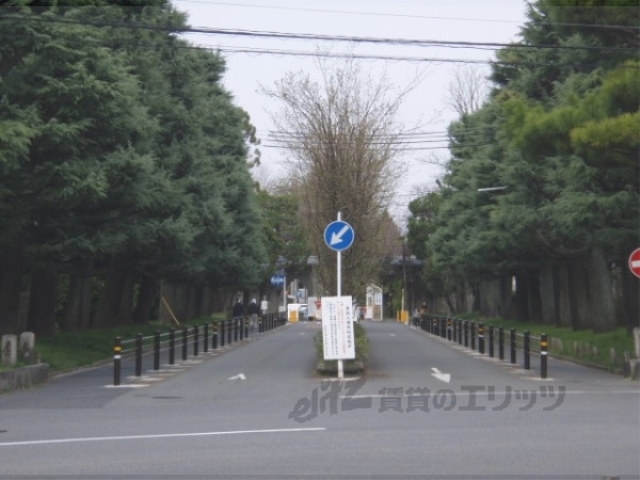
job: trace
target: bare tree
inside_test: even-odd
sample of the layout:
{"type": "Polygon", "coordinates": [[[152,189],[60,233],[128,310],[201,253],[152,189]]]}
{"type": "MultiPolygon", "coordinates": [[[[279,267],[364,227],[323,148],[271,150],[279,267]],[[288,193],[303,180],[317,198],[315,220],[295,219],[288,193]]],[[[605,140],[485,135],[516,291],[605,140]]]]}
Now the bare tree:
{"type": "Polygon", "coordinates": [[[336,268],[335,253],[327,248],[323,240],[324,228],[341,212],[342,218],[353,226],[355,233],[354,246],[343,254],[343,293],[355,295],[363,293],[367,283],[378,279],[389,221],[385,216],[402,171],[400,159],[402,126],[397,121],[398,110],[405,96],[415,86],[415,82],[404,90],[394,92],[386,75],[377,78],[363,75],[354,59],[334,63],[319,59],[318,64],[322,80],[314,81],[306,72],[291,73],[264,92],[281,103],[282,109],[273,118],[276,129],[271,135],[270,141],[289,150],[288,164],[293,184],[300,198],[300,219],[308,235],[307,241],[317,254],[320,261],[317,271],[327,294],[336,292],[336,268]]]}
{"type": "Polygon", "coordinates": [[[487,82],[481,71],[476,67],[465,66],[458,69],[455,74],[454,79],[449,86],[448,90],[447,101],[460,117],[470,114],[476,111],[480,108],[486,97],[487,91],[487,82]]]}

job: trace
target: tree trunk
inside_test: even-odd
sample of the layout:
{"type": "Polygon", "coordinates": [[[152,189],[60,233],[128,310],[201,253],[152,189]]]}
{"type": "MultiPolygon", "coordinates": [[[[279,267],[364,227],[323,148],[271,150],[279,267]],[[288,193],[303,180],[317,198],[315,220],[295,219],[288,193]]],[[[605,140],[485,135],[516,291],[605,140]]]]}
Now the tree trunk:
{"type": "Polygon", "coordinates": [[[591,327],[591,316],[592,310],[587,263],[588,265],[588,258],[582,258],[567,259],[567,265],[569,288],[569,301],[571,316],[571,325],[574,330],[577,330],[591,327]]]}
{"type": "Polygon", "coordinates": [[[554,283],[554,266],[550,263],[544,263],[540,270],[540,286],[541,312],[543,324],[556,325],[558,321],[557,318],[557,310],[554,283]]]}
{"type": "Polygon", "coordinates": [[[524,275],[516,275],[516,290],[515,294],[516,308],[516,319],[522,321],[529,321],[529,279],[524,275]]]}
{"type": "Polygon", "coordinates": [[[127,301],[122,297],[125,293],[125,289],[130,288],[130,284],[129,271],[127,267],[117,266],[112,266],[108,274],[104,285],[99,297],[98,306],[94,321],[94,326],[98,328],[111,328],[121,323],[122,319],[123,301],[127,301]]]}
{"type": "Polygon", "coordinates": [[[484,279],[480,280],[479,290],[480,292],[480,310],[483,316],[494,317],[499,316],[501,309],[502,309],[504,300],[502,294],[501,283],[501,279],[492,278],[494,279],[484,279]]]}
{"type": "Polygon", "coordinates": [[[201,303],[201,307],[200,307],[202,315],[210,316],[214,312],[213,308],[214,302],[214,297],[215,293],[212,287],[208,286],[203,286],[202,299],[201,303]]]}
{"type": "Polygon", "coordinates": [[[135,285],[138,274],[134,270],[127,266],[125,276],[125,281],[123,282],[122,291],[118,308],[115,317],[116,325],[126,325],[131,323],[134,305],[135,285]]]}
{"type": "Polygon", "coordinates": [[[4,247],[0,251],[0,335],[5,334],[21,334],[19,321],[20,295],[22,281],[23,263],[23,254],[21,246],[4,247]]]}
{"type": "Polygon", "coordinates": [[[57,295],[58,269],[55,264],[50,262],[44,265],[38,266],[33,270],[31,277],[27,329],[33,332],[38,336],[51,336],[55,331],[55,314],[57,295]]]}
{"type": "Polygon", "coordinates": [[[611,331],[617,327],[615,315],[615,308],[613,300],[613,293],[611,273],[608,266],[604,253],[601,248],[595,248],[590,252],[589,261],[589,274],[592,296],[591,313],[592,311],[593,327],[594,331],[599,332],[611,331]]]}
{"type": "Polygon", "coordinates": [[[69,291],[63,314],[61,329],[66,331],[79,330],[87,330],[91,325],[92,303],[92,280],[93,266],[90,262],[86,261],[80,263],[76,269],[78,271],[70,276],[69,291]]]}
{"type": "Polygon", "coordinates": [[[530,321],[540,322],[543,320],[542,309],[542,303],[540,285],[540,280],[539,276],[530,276],[527,284],[528,292],[528,317],[530,321]]]}
{"type": "Polygon", "coordinates": [[[556,300],[556,326],[559,327],[571,328],[572,324],[572,319],[570,303],[570,290],[568,274],[567,260],[559,260],[554,266],[553,272],[554,282],[554,296],[556,300]]]}
{"type": "Polygon", "coordinates": [[[192,320],[198,318],[202,315],[201,306],[202,302],[203,288],[202,284],[197,284],[189,283],[187,289],[188,287],[187,319],[192,320]]]}
{"type": "MultiPolygon", "coordinates": [[[[174,284],[163,281],[160,288],[160,310],[159,317],[162,323],[169,324],[175,324],[172,314],[174,308],[176,292],[176,288],[174,284]]],[[[184,320],[179,318],[178,317],[178,321],[184,320]]]]}
{"type": "Polygon", "coordinates": [[[157,298],[158,295],[157,282],[155,278],[147,275],[143,275],[140,282],[139,293],[133,317],[133,322],[136,324],[146,324],[153,316],[151,312],[154,302],[157,298]]]}

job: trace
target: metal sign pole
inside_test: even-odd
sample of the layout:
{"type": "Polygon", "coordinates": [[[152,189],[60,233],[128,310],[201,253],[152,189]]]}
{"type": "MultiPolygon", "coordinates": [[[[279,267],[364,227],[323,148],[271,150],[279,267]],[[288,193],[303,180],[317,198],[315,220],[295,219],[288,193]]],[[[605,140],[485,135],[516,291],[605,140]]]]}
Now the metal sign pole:
{"type": "Polygon", "coordinates": [[[287,300],[287,287],[286,274],[284,275],[283,292],[283,310],[284,308],[283,314],[286,321],[288,321],[287,300]]]}
{"type": "MultiPolygon", "coordinates": [[[[341,298],[341,283],[342,279],[341,270],[341,251],[337,251],[337,296],[341,298]]],[[[338,363],[338,378],[343,380],[344,376],[344,371],[343,360],[339,358],[338,363]]],[[[337,212],[337,220],[341,222],[341,212],[337,212]]]]}

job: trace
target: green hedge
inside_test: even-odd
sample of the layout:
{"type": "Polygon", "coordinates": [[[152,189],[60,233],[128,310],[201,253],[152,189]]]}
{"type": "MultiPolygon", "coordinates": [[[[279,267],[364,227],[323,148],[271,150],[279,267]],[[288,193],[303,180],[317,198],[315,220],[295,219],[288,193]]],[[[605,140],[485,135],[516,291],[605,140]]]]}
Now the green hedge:
{"type": "MultiPolygon", "coordinates": [[[[353,360],[346,360],[344,363],[346,369],[357,364],[364,364],[369,354],[369,345],[365,329],[360,323],[354,322],[355,348],[356,358],[353,360]]],[[[319,360],[322,360],[324,356],[323,339],[322,332],[318,332],[314,337],[314,343],[317,355],[319,360]]],[[[337,363],[336,361],[327,361],[326,364],[328,368],[337,363]]]]}

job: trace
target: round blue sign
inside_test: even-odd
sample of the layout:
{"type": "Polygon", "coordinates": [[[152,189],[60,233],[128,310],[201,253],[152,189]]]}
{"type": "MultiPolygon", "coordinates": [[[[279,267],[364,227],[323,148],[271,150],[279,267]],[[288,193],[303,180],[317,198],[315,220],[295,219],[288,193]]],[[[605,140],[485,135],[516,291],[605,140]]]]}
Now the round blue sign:
{"type": "Polygon", "coordinates": [[[350,224],[343,221],[334,221],[327,225],[324,232],[324,240],[328,247],[339,252],[348,249],[353,244],[354,238],[354,231],[350,224]]]}

